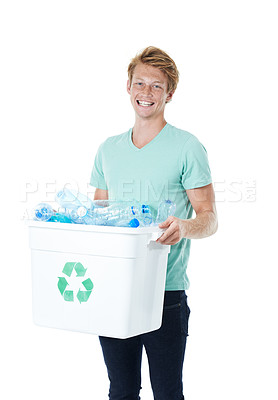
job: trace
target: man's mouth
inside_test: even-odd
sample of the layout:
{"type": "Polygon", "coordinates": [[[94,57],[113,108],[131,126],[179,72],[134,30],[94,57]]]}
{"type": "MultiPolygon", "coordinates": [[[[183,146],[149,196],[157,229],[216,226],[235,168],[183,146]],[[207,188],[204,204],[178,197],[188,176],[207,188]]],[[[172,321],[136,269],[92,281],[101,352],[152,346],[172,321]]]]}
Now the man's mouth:
{"type": "Polygon", "coordinates": [[[151,102],[141,101],[137,100],[138,105],[145,107],[149,107],[153,105],[155,103],[151,102]]]}

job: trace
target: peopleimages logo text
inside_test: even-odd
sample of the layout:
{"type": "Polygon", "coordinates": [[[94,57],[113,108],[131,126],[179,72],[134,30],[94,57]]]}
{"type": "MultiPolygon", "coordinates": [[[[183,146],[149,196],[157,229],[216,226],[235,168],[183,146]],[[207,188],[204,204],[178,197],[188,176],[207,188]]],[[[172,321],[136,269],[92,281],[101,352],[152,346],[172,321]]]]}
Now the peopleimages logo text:
{"type": "MultiPolygon", "coordinates": [[[[55,203],[55,194],[60,190],[66,187],[77,191],[93,199],[95,189],[89,183],[79,184],[73,180],[69,180],[66,182],[61,182],[50,178],[39,181],[30,179],[20,183],[19,194],[20,209],[21,219],[28,218],[28,211],[38,203],[42,202],[46,202],[50,204],[55,203]]],[[[143,181],[127,180],[119,180],[117,188],[117,193],[113,193],[113,199],[131,200],[132,199],[142,199],[146,202],[150,201],[159,203],[161,200],[169,199],[175,202],[178,196],[182,195],[186,197],[186,192],[180,184],[169,183],[167,179],[159,189],[155,188],[151,181],[147,179],[143,181]]],[[[257,198],[257,183],[256,179],[250,178],[237,178],[232,180],[222,179],[218,179],[213,181],[216,203],[220,203],[224,202],[231,203],[246,203],[255,202],[257,198]]]]}

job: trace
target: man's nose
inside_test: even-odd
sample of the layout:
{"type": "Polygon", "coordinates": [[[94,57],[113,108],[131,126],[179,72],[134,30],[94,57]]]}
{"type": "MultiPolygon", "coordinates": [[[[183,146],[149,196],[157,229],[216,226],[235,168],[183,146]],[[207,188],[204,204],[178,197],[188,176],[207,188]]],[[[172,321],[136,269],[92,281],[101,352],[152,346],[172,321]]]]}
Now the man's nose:
{"type": "Polygon", "coordinates": [[[153,92],[152,91],[151,85],[147,85],[147,83],[144,87],[144,94],[149,95],[153,92]]]}

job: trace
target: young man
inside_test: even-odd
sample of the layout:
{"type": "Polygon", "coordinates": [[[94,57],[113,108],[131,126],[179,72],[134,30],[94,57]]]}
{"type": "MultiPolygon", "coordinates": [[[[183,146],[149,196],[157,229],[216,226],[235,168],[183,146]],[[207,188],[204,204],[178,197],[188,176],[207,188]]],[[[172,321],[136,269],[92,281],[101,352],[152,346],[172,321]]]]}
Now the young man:
{"type": "Polygon", "coordinates": [[[101,145],[97,153],[91,177],[91,185],[96,186],[95,199],[136,200],[149,205],[155,211],[161,200],[170,199],[176,203],[176,212],[159,226],[166,230],[157,241],[172,246],[168,259],[163,316],[161,328],[152,332],[127,339],[119,339],[100,337],[101,344],[110,382],[109,400],[138,400],[141,386],[141,358],[144,345],[148,359],[152,389],[156,400],[183,400],[182,370],[188,330],[188,320],[190,312],[185,291],[190,287],[186,271],[190,247],[190,239],[203,238],[214,234],[217,229],[217,219],[211,178],[206,151],[196,137],[167,123],[164,117],[165,106],[172,98],[178,82],[179,73],[173,60],[163,51],[154,47],[148,47],[135,57],[129,65],[127,88],[135,114],[135,122],[133,128],[122,134],[110,137],[101,145]],[[194,208],[197,217],[191,219],[194,208]]]}

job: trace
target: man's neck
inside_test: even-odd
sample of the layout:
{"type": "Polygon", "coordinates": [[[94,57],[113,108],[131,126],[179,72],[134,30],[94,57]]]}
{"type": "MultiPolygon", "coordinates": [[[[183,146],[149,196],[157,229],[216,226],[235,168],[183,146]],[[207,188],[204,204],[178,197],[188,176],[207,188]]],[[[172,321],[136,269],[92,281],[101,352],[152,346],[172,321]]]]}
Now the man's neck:
{"type": "Polygon", "coordinates": [[[147,120],[136,118],[134,126],[132,132],[132,140],[135,146],[139,148],[143,147],[151,141],[161,131],[166,124],[164,117],[157,120],[147,120]]]}

